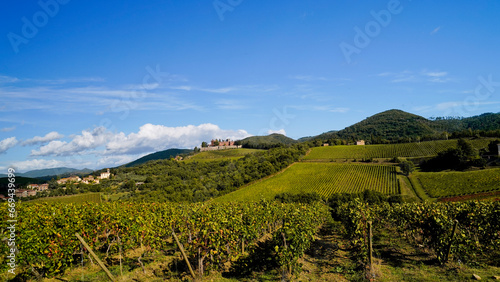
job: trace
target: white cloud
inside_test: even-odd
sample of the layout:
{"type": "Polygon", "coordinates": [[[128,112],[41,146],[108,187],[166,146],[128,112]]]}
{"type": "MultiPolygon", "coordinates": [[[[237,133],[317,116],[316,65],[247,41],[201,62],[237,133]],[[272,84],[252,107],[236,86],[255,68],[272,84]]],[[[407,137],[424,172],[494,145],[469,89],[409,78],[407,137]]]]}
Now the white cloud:
{"type": "Polygon", "coordinates": [[[127,154],[137,154],[147,152],[151,152],[163,150],[170,148],[193,148],[196,146],[200,146],[201,142],[210,140],[214,138],[239,140],[251,135],[244,130],[224,130],[213,124],[202,124],[197,126],[191,125],[180,127],[168,127],[161,125],[146,124],[140,127],[139,132],[127,135],[120,133],[114,136],[113,140],[106,145],[106,154],[116,154],[120,155],[127,154]]]}
{"type": "Polygon", "coordinates": [[[167,84],[166,89],[171,79],[166,79],[161,82],[147,81],[140,85],[126,85],[115,87],[109,87],[98,85],[105,81],[100,78],[83,78],[50,80],[30,79],[23,79],[24,84],[7,85],[1,82],[13,82],[18,80],[14,78],[0,76],[0,93],[9,97],[8,107],[4,108],[0,105],[0,110],[16,112],[27,110],[34,110],[66,112],[86,112],[91,111],[110,112],[127,112],[133,110],[164,110],[166,106],[172,110],[200,109],[195,103],[194,99],[183,97],[176,98],[171,96],[176,93],[165,93],[162,83],[167,84]],[[87,85],[82,87],[81,82],[87,85]],[[93,82],[98,84],[89,84],[93,82]]]}
{"type": "Polygon", "coordinates": [[[430,35],[434,35],[435,34],[441,29],[441,26],[440,26],[436,28],[432,31],[431,31],[430,35]]]}
{"type": "Polygon", "coordinates": [[[323,111],[337,113],[344,113],[348,112],[351,108],[341,107],[333,107],[329,105],[319,105],[321,106],[315,105],[293,105],[289,106],[289,107],[294,109],[306,111],[323,111]]]}
{"type": "Polygon", "coordinates": [[[31,160],[22,161],[18,162],[14,162],[12,165],[16,170],[17,171],[27,171],[39,169],[47,169],[59,167],[66,167],[69,165],[66,162],[57,160],[35,159],[31,160]]]}
{"type": "Polygon", "coordinates": [[[182,85],[180,86],[172,86],[168,88],[171,89],[175,90],[194,91],[200,91],[204,92],[213,93],[223,94],[235,91],[241,90],[241,88],[232,86],[231,87],[213,88],[204,88],[193,86],[186,85],[182,85]]]}
{"type": "Polygon", "coordinates": [[[105,80],[104,78],[98,77],[81,77],[79,78],[74,78],[54,79],[28,79],[28,81],[33,81],[38,83],[47,84],[52,84],[56,85],[72,83],[80,83],[82,82],[86,83],[93,82],[104,82],[105,80]]]}
{"type": "Polygon", "coordinates": [[[0,132],[8,132],[12,131],[16,129],[16,126],[12,126],[14,127],[8,127],[0,129],[0,132]]]}
{"type": "Polygon", "coordinates": [[[78,154],[82,152],[97,148],[97,147],[105,145],[106,143],[113,135],[111,132],[107,131],[105,127],[96,127],[93,131],[86,130],[82,131],[82,135],[73,136],[73,140],[69,143],[64,141],[52,141],[48,144],[44,146],[40,147],[38,151],[34,150],[31,151],[31,156],[64,156],[78,154]]]}
{"type": "Polygon", "coordinates": [[[338,108],[334,108],[329,110],[330,112],[341,113],[345,113],[349,111],[350,110],[349,108],[345,108],[337,107],[338,108]]]}
{"type": "Polygon", "coordinates": [[[281,129],[277,130],[268,130],[267,132],[268,136],[270,134],[278,133],[276,134],[281,134],[285,136],[286,136],[286,132],[285,129],[281,129]]]}
{"type": "Polygon", "coordinates": [[[109,156],[105,156],[101,158],[97,161],[97,167],[112,167],[119,166],[124,164],[129,163],[142,157],[147,154],[141,154],[139,155],[123,155],[109,156]]]}
{"type": "Polygon", "coordinates": [[[139,128],[138,133],[131,133],[127,135],[122,132],[114,134],[103,127],[97,127],[91,131],[89,130],[84,130],[81,135],[71,136],[72,140],[69,142],[54,140],[36,150],[31,150],[31,156],[64,156],[90,154],[102,157],[103,155],[110,156],[119,156],[130,155],[148,153],[163,150],[170,148],[193,148],[196,146],[200,146],[202,141],[207,141],[214,138],[239,140],[251,135],[244,130],[224,130],[213,124],[202,124],[197,126],[191,125],[180,127],[169,127],[162,125],[145,124],[139,128]],[[103,150],[99,149],[101,146],[103,150]]]}
{"type": "Polygon", "coordinates": [[[173,90],[194,91],[198,91],[212,93],[223,94],[227,94],[233,92],[238,92],[239,95],[242,92],[246,92],[251,91],[252,94],[273,91],[279,89],[276,85],[244,85],[230,86],[214,88],[201,87],[189,85],[173,85],[166,88],[173,90]]]}
{"type": "Polygon", "coordinates": [[[51,132],[42,137],[38,136],[36,136],[23,142],[22,144],[23,146],[40,144],[63,138],[65,136],[57,132],[53,131],[54,132],[51,132]]]}
{"type": "Polygon", "coordinates": [[[11,138],[2,139],[4,140],[0,141],[0,154],[4,153],[9,149],[17,145],[18,141],[16,138],[17,137],[9,137],[11,138]]]}
{"type": "Polygon", "coordinates": [[[447,75],[449,73],[445,72],[425,72],[422,74],[432,77],[442,77],[447,75]]]}
{"type": "Polygon", "coordinates": [[[191,86],[173,86],[168,88],[171,88],[169,89],[178,90],[190,91],[194,88],[191,86]]]}
{"type": "Polygon", "coordinates": [[[19,79],[15,77],[5,76],[0,75],[0,83],[12,83],[21,81],[19,79]]]}
{"type": "Polygon", "coordinates": [[[390,78],[392,83],[413,82],[422,82],[424,81],[436,83],[442,83],[452,81],[449,77],[448,72],[442,71],[427,71],[425,70],[418,73],[411,71],[406,70],[398,73],[392,72],[383,72],[376,75],[377,76],[390,78]]]}
{"type": "Polygon", "coordinates": [[[327,81],[328,79],[324,77],[319,76],[307,75],[293,75],[295,76],[290,76],[291,79],[293,79],[305,81],[327,81]]]}
{"type": "Polygon", "coordinates": [[[246,106],[242,105],[239,101],[235,100],[223,99],[221,99],[215,102],[215,103],[219,109],[228,110],[238,110],[246,108],[246,106]]]}
{"type": "Polygon", "coordinates": [[[433,111],[448,112],[452,111],[457,113],[462,116],[466,115],[469,109],[477,108],[481,106],[500,104],[500,102],[496,101],[471,101],[465,100],[463,101],[451,101],[447,102],[439,103],[435,105],[431,105],[415,107],[414,110],[418,112],[428,112],[433,111]]]}
{"type": "Polygon", "coordinates": [[[422,75],[426,76],[429,82],[442,83],[450,81],[450,78],[448,78],[448,73],[446,72],[422,72],[422,75]]]}

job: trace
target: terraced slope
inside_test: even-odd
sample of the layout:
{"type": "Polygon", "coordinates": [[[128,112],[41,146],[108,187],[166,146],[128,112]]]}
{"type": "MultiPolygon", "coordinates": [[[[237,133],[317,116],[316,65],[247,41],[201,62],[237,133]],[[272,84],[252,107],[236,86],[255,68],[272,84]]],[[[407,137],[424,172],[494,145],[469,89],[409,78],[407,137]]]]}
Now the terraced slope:
{"type": "MultiPolygon", "coordinates": [[[[346,159],[379,158],[408,157],[418,157],[433,156],[450,148],[456,148],[457,144],[457,140],[441,140],[439,141],[429,141],[417,143],[387,144],[382,145],[350,146],[337,146],[319,147],[313,148],[309,155],[304,158],[304,160],[346,159]]],[[[485,148],[491,139],[479,139],[471,141],[474,147],[478,149],[485,148]]]]}
{"type": "Polygon", "coordinates": [[[291,193],[310,192],[314,192],[324,197],[328,197],[335,193],[352,193],[361,192],[368,189],[388,194],[395,194],[399,193],[399,188],[397,178],[396,167],[392,166],[360,164],[309,163],[296,163],[283,172],[272,177],[244,187],[236,191],[216,199],[214,201],[250,201],[264,199],[272,199],[277,194],[286,192],[291,193]]]}
{"type": "Polygon", "coordinates": [[[425,191],[432,197],[437,198],[456,196],[465,195],[483,192],[500,191],[500,168],[463,172],[419,172],[414,175],[420,182],[425,191]]]}

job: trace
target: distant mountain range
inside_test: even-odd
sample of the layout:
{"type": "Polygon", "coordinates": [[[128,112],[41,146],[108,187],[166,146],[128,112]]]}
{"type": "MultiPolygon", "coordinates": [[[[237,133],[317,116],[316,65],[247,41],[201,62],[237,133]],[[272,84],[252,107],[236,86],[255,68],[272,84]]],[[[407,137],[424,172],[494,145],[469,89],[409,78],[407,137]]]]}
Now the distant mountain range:
{"type": "MultiPolygon", "coordinates": [[[[56,168],[42,169],[38,170],[34,170],[23,173],[15,173],[16,177],[37,178],[52,176],[76,175],[76,174],[80,175],[84,175],[89,174],[93,172],[93,170],[87,168],[81,169],[82,170],[72,168],[64,167],[58,167],[56,168]]],[[[7,175],[5,174],[0,174],[0,177],[7,177],[7,175]]]]}

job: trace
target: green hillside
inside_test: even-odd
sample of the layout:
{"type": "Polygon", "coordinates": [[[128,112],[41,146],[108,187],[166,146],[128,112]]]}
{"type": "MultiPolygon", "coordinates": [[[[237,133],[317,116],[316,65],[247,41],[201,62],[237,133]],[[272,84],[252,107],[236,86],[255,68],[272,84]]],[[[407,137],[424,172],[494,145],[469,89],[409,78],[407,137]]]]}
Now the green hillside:
{"type": "Polygon", "coordinates": [[[127,164],[123,165],[125,167],[130,167],[135,166],[154,160],[169,159],[178,155],[183,154],[187,154],[193,151],[189,149],[169,149],[167,150],[161,151],[147,155],[127,164]]]}
{"type": "MultiPolygon", "coordinates": [[[[347,146],[346,145],[322,147],[314,147],[311,151],[303,160],[318,160],[341,159],[356,159],[406,157],[414,157],[435,156],[440,152],[452,148],[456,148],[457,144],[457,140],[441,140],[439,141],[429,141],[417,143],[388,144],[382,145],[373,145],[357,146],[353,145],[347,146]]],[[[470,140],[476,149],[485,148],[492,139],[486,138],[470,140]]]]}
{"type": "Polygon", "coordinates": [[[430,197],[438,198],[471,194],[483,192],[500,191],[500,168],[488,169],[475,171],[457,172],[459,171],[447,172],[418,172],[413,175],[420,183],[430,197]]]}
{"type": "Polygon", "coordinates": [[[177,161],[172,159],[151,161],[147,163],[132,167],[120,167],[112,170],[113,177],[101,183],[102,189],[110,189],[117,193],[129,192],[124,198],[133,201],[141,201],[156,202],[160,201],[185,202],[196,202],[208,200],[233,191],[246,184],[277,172],[297,161],[307,153],[308,147],[302,144],[298,144],[291,147],[264,150],[234,149],[199,153],[183,161],[177,161]],[[136,184],[143,181],[141,185],[136,184]]]}
{"type": "Polygon", "coordinates": [[[476,116],[465,118],[448,118],[442,117],[429,119],[413,114],[398,110],[393,109],[376,114],[365,119],[357,123],[339,131],[330,131],[319,135],[315,137],[309,137],[298,139],[304,141],[312,139],[320,139],[324,140],[333,139],[356,140],[362,139],[374,143],[382,143],[387,140],[393,142],[410,139],[415,140],[420,138],[421,140],[430,139],[445,139],[447,135],[454,133],[458,134],[465,131],[498,131],[500,130],[500,113],[488,113],[476,116]]]}
{"type": "Polygon", "coordinates": [[[338,133],[345,135],[355,134],[358,139],[370,140],[371,135],[378,136],[383,136],[387,139],[392,140],[396,140],[402,136],[412,137],[428,135],[435,133],[435,132],[431,127],[431,122],[423,117],[399,110],[389,110],[372,116],[364,120],[346,128],[338,133]]]}
{"type": "Polygon", "coordinates": [[[330,132],[317,136],[318,138],[327,139],[331,138],[352,139],[358,139],[371,140],[372,137],[379,137],[390,140],[397,140],[401,137],[414,137],[434,134],[436,131],[431,126],[431,121],[430,121],[423,117],[399,110],[388,110],[369,117],[364,120],[357,123],[337,132],[330,132]]]}
{"type": "Polygon", "coordinates": [[[297,141],[291,138],[285,136],[281,134],[274,133],[267,136],[254,136],[248,137],[244,139],[236,141],[236,144],[241,145],[245,148],[266,149],[276,147],[283,145],[288,145],[297,143],[297,141]]]}
{"type": "Polygon", "coordinates": [[[467,130],[470,128],[472,130],[487,130],[487,131],[500,129],[500,113],[485,113],[480,115],[471,117],[463,118],[449,118],[451,119],[444,118],[435,118],[432,123],[434,128],[442,131],[453,132],[467,130]]]}
{"type": "Polygon", "coordinates": [[[198,153],[194,155],[190,156],[184,160],[185,162],[196,161],[203,161],[220,160],[225,159],[232,160],[240,158],[252,153],[264,151],[259,149],[247,149],[241,148],[243,149],[231,149],[223,150],[207,151],[198,153]]]}
{"type": "Polygon", "coordinates": [[[234,201],[257,201],[261,199],[273,199],[277,194],[284,193],[316,193],[324,197],[328,197],[335,193],[358,193],[368,189],[387,194],[399,194],[399,189],[397,178],[396,167],[392,166],[357,164],[312,163],[296,163],[283,172],[269,178],[254,183],[214,200],[223,202],[234,201]]]}

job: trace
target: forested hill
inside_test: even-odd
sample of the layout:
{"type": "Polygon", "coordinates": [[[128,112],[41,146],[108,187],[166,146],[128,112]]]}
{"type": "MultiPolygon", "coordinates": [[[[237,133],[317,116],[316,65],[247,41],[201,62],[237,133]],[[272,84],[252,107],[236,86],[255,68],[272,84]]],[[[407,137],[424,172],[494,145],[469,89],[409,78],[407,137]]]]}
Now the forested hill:
{"type": "Polygon", "coordinates": [[[281,134],[274,133],[267,136],[256,136],[248,137],[242,140],[236,142],[237,145],[241,145],[245,148],[266,149],[276,147],[283,145],[288,145],[293,144],[298,142],[291,138],[285,136],[281,134]]]}
{"type": "Polygon", "coordinates": [[[477,116],[466,118],[439,118],[429,119],[399,110],[389,110],[369,117],[364,120],[342,130],[329,132],[321,134],[313,138],[325,140],[332,139],[355,140],[363,139],[373,143],[396,142],[405,142],[414,141],[418,139],[443,139],[452,134],[458,135],[462,132],[467,131],[499,131],[492,134],[500,134],[500,114],[488,113],[477,116]]]}
{"type": "Polygon", "coordinates": [[[190,161],[190,162],[170,160],[158,160],[132,167],[120,167],[113,170],[115,177],[107,182],[107,186],[119,186],[119,192],[130,192],[127,196],[130,200],[143,201],[198,202],[207,200],[233,191],[245,184],[262,178],[282,170],[306,154],[309,147],[304,144],[297,144],[289,147],[275,148],[269,150],[256,152],[235,160],[227,159],[216,160],[208,162],[190,161]],[[141,186],[136,186],[137,181],[145,182],[141,186]]]}
{"type": "Polygon", "coordinates": [[[393,140],[403,136],[412,137],[434,134],[435,130],[432,129],[431,122],[423,117],[399,110],[390,110],[372,116],[364,120],[346,128],[338,132],[338,134],[346,137],[355,136],[359,139],[369,140],[373,134],[375,136],[380,136],[386,139],[393,140]]]}
{"type": "Polygon", "coordinates": [[[173,157],[175,157],[182,154],[187,154],[193,151],[189,149],[170,149],[166,150],[157,152],[147,155],[127,164],[123,165],[125,167],[130,167],[140,165],[149,161],[156,160],[169,159],[173,157]]]}
{"type": "Polygon", "coordinates": [[[436,129],[441,130],[445,130],[448,132],[453,132],[467,130],[470,128],[472,130],[476,130],[491,131],[500,129],[500,113],[485,113],[480,115],[466,118],[447,118],[439,117],[433,119],[433,125],[436,129]]]}

